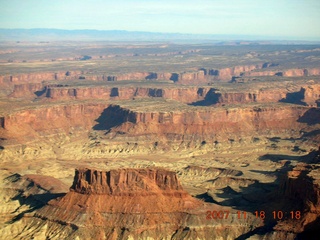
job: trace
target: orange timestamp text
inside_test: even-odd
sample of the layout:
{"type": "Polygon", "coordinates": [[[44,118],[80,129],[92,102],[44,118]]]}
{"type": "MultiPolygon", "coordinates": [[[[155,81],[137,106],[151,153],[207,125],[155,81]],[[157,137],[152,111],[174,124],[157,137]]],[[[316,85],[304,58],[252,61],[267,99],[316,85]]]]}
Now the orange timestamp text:
{"type": "MultiPolygon", "coordinates": [[[[301,211],[290,211],[288,212],[280,210],[276,210],[278,211],[272,211],[268,217],[270,217],[276,220],[289,219],[294,219],[299,220],[301,217],[301,211]]],[[[221,211],[216,210],[210,211],[212,210],[208,210],[207,212],[206,210],[206,219],[208,220],[221,219],[228,219],[230,215],[230,211],[226,210],[219,210],[221,211]]],[[[264,219],[268,216],[267,215],[266,211],[262,210],[258,210],[260,211],[254,211],[253,213],[256,218],[264,219]]],[[[238,219],[246,219],[248,215],[249,214],[245,211],[238,211],[234,213],[238,219]]]]}

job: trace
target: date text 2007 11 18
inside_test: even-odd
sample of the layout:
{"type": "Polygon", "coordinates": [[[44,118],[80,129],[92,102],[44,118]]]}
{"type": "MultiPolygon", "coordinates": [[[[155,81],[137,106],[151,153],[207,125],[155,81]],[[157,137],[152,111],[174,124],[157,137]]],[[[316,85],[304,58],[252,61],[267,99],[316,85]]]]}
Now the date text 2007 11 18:
{"type": "MultiPolygon", "coordinates": [[[[278,211],[272,211],[272,215],[273,219],[278,220],[284,219],[287,218],[291,219],[295,219],[297,220],[301,218],[301,212],[299,211],[295,211],[285,212],[280,210],[278,211]]],[[[212,211],[208,210],[206,213],[206,218],[207,220],[216,219],[228,219],[230,215],[230,211],[224,210],[216,211],[212,211]]],[[[257,211],[253,212],[256,218],[265,219],[266,215],[266,211],[257,211]]],[[[247,212],[245,211],[238,211],[234,213],[236,214],[238,219],[246,219],[247,217],[247,212]]]]}

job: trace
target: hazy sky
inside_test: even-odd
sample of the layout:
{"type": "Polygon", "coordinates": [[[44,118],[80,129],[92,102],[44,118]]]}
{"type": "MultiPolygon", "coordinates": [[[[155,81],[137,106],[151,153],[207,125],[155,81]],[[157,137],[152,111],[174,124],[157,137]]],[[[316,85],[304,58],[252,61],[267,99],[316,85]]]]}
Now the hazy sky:
{"type": "Polygon", "coordinates": [[[141,31],[186,33],[259,35],[277,37],[320,40],[320,0],[314,0],[188,0],[0,0],[0,28],[43,28],[76,29],[118,30],[141,31]]]}

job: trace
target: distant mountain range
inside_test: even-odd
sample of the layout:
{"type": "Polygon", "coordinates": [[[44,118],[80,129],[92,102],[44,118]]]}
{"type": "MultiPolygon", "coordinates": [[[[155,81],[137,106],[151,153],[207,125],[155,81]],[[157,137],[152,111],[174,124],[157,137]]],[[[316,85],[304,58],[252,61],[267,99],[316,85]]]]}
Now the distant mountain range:
{"type": "MultiPolygon", "coordinates": [[[[279,37],[275,38],[264,36],[234,35],[221,35],[199,34],[164,33],[156,32],[129,31],[119,30],[90,30],[86,29],[82,30],[46,29],[39,28],[35,29],[0,29],[0,41],[159,41],[182,42],[199,42],[203,43],[206,42],[239,41],[240,45],[242,41],[257,42],[266,41],[276,43],[301,42],[294,39],[285,39],[281,40],[279,37]]],[[[306,40],[302,42],[308,43],[306,40]]]]}

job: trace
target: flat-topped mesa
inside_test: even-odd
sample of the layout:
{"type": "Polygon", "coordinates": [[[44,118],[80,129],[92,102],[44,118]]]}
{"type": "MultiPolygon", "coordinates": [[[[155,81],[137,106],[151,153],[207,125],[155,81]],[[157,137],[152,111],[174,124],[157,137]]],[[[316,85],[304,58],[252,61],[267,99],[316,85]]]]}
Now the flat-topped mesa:
{"type": "Polygon", "coordinates": [[[152,169],[122,169],[106,171],[102,171],[90,169],[76,169],[75,172],[74,182],[70,190],[83,194],[104,194],[117,196],[141,194],[143,192],[149,194],[162,192],[183,191],[182,187],[177,178],[175,172],[170,171],[163,169],[156,168],[152,169]]]}

